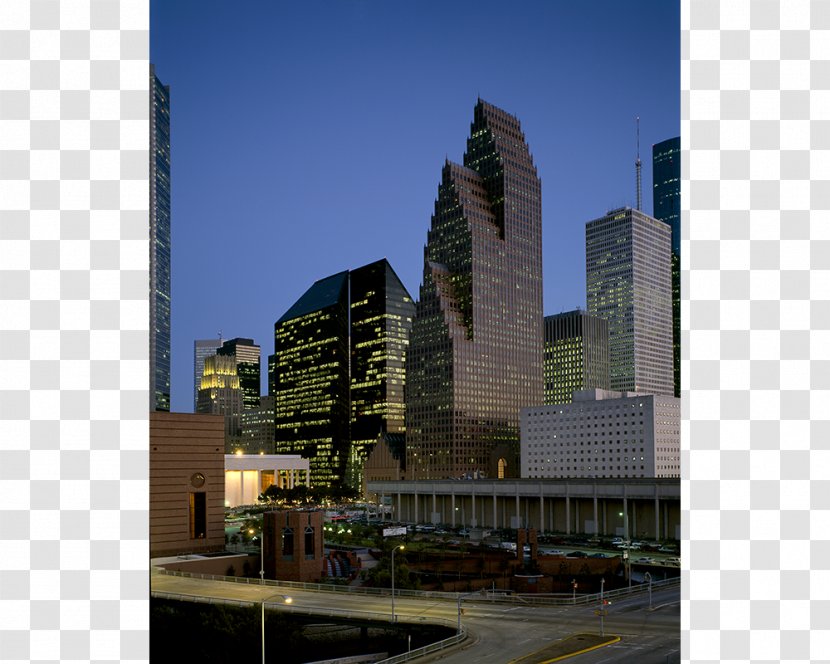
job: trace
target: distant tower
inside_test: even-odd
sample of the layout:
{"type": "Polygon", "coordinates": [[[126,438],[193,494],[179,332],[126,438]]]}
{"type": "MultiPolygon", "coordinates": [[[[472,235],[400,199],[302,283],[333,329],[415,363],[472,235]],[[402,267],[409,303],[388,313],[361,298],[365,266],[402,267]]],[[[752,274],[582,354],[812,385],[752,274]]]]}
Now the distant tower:
{"type": "Polygon", "coordinates": [[[215,355],[217,350],[221,347],[224,342],[220,334],[220,338],[195,340],[194,345],[194,412],[197,412],[198,398],[198,393],[201,386],[201,380],[203,373],[205,359],[211,355],[215,355]]]}
{"type": "Polygon", "coordinates": [[[672,291],[674,391],[676,397],[680,397],[680,211],[680,136],[653,145],[653,203],[654,217],[670,225],[671,229],[672,291]]]}
{"type": "Polygon", "coordinates": [[[217,351],[217,355],[235,356],[237,364],[237,373],[242,391],[244,409],[250,410],[259,406],[261,386],[260,381],[261,362],[260,353],[260,346],[254,343],[253,339],[247,338],[234,338],[223,343],[217,351]]]}
{"type": "Polygon", "coordinates": [[[226,453],[232,453],[238,444],[241,433],[242,394],[236,368],[236,359],[232,356],[214,355],[206,358],[201,384],[198,396],[197,413],[223,415],[225,419],[225,441],[226,453]]]}
{"type": "Polygon", "coordinates": [[[607,319],[609,326],[610,388],[617,391],[632,391],[669,396],[673,395],[672,362],[670,227],[666,224],[630,207],[610,211],[604,216],[586,224],[586,267],[588,312],[607,319]]]}
{"type": "Polygon", "coordinates": [[[541,183],[517,117],[478,99],[462,165],[445,162],[424,253],[423,275],[407,360],[407,473],[411,479],[439,479],[484,473],[494,477],[518,477],[519,409],[543,402],[542,365],[542,249],[541,183]]]}
{"type": "Polygon", "coordinates": [[[170,411],[171,327],[171,225],[170,136],[170,88],[160,82],[151,63],[150,68],[150,152],[149,175],[150,267],[149,302],[151,411],[170,411]]]}

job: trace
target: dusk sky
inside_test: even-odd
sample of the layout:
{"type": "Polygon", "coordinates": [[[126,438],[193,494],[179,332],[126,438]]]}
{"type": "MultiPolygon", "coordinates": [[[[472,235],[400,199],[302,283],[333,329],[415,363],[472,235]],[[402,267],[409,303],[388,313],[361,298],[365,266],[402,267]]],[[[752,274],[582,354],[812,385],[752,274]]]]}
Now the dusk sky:
{"type": "Polygon", "coordinates": [[[640,116],[640,152],[643,165],[643,210],[652,214],[651,144],[680,135],[679,2],[647,1],[548,2],[430,1],[407,2],[356,0],[297,2],[197,0],[151,1],[151,57],[159,79],[171,89],[172,270],[172,410],[189,412],[193,406],[193,339],[251,337],[262,347],[262,392],[267,393],[267,355],[274,352],[273,324],[315,280],[386,257],[416,300],[423,270],[423,250],[445,158],[461,163],[476,101],[479,97],[519,117],[542,183],[545,315],[585,306],[585,223],[616,207],[635,204],[636,117],[640,116]]]}

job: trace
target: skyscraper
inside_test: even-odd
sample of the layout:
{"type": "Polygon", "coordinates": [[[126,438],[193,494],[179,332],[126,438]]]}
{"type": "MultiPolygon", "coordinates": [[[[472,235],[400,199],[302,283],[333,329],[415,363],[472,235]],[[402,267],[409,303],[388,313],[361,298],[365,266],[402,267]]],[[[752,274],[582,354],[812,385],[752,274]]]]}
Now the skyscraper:
{"type": "Polygon", "coordinates": [[[197,413],[223,415],[225,419],[225,439],[226,453],[233,453],[241,435],[242,394],[236,370],[236,359],[232,356],[213,355],[206,358],[197,403],[197,413]]]}
{"type": "Polygon", "coordinates": [[[201,386],[201,380],[203,373],[205,360],[208,356],[215,355],[217,351],[225,341],[221,338],[215,339],[194,340],[194,412],[197,412],[198,398],[198,393],[201,386]]]}
{"type": "Polygon", "coordinates": [[[237,364],[237,373],[242,391],[243,408],[247,410],[255,408],[259,405],[261,388],[260,383],[260,346],[254,343],[253,339],[245,338],[234,338],[223,343],[221,347],[216,351],[218,355],[235,356],[237,364]]]}
{"type": "Polygon", "coordinates": [[[654,217],[669,224],[671,228],[672,294],[673,350],[674,395],[679,397],[680,389],[680,219],[680,138],[676,137],[653,145],[653,201],[654,217]]]}
{"type": "Polygon", "coordinates": [[[405,362],[415,305],[406,289],[387,260],[383,259],[350,272],[350,319],[351,341],[350,392],[351,408],[350,451],[348,484],[356,488],[361,486],[365,461],[370,451],[377,443],[379,434],[403,434],[405,430],[405,362]]]}
{"type": "Polygon", "coordinates": [[[150,161],[149,165],[150,213],[150,282],[149,297],[151,410],[170,411],[170,372],[171,266],[170,261],[171,241],[170,219],[171,213],[170,146],[170,90],[156,76],[154,66],[150,64],[150,161]]]}
{"type": "Polygon", "coordinates": [[[608,211],[605,216],[587,223],[586,236],[587,303],[589,313],[605,318],[609,323],[610,389],[673,396],[672,364],[670,226],[630,207],[608,211]]]}
{"type": "Polygon", "coordinates": [[[275,324],[275,440],[277,454],[299,454],[310,460],[311,485],[331,486],[343,484],[349,452],[349,419],[348,272],[344,271],[314,283],[275,324]]]}
{"type": "Polygon", "coordinates": [[[315,283],[275,324],[274,385],[277,453],[299,453],[310,460],[311,484],[337,485],[345,483],[357,489],[361,488],[364,462],[382,433],[404,433],[404,413],[405,360],[414,306],[411,298],[386,258],[348,272],[342,272],[315,283]]]}
{"type": "Polygon", "coordinates": [[[407,366],[407,471],[412,479],[445,478],[480,472],[498,476],[518,476],[518,428],[520,408],[542,403],[542,258],[541,185],[517,117],[480,100],[475,107],[463,166],[446,161],[424,252],[423,280],[412,329],[407,366]]]}
{"type": "Polygon", "coordinates": [[[609,344],[608,321],[581,310],[577,310],[544,317],[544,404],[570,404],[574,392],[592,388],[609,389],[609,344]]]}

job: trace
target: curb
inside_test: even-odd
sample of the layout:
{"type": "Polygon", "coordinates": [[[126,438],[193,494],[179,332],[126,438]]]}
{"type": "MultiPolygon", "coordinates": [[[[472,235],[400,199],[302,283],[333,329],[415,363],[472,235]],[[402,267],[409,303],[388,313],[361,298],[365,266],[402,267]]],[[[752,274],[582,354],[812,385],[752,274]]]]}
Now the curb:
{"type": "Polygon", "coordinates": [[[546,660],[540,664],[549,664],[560,661],[581,654],[585,653],[619,642],[622,638],[619,636],[614,636],[613,639],[607,642],[586,648],[564,655],[559,656],[552,659],[546,660]]]}

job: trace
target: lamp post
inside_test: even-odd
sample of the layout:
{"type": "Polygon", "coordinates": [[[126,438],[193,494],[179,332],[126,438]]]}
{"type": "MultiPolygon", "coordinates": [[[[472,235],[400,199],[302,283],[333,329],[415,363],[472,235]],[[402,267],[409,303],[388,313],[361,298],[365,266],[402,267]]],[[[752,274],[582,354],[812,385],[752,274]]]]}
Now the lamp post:
{"type": "Polygon", "coordinates": [[[650,572],[645,572],[644,577],[648,582],[649,598],[649,610],[652,610],[652,577],[650,572]]]}
{"type": "MultiPolygon", "coordinates": [[[[261,529],[260,538],[260,559],[261,563],[260,576],[261,584],[264,584],[264,546],[263,542],[264,538],[264,513],[263,516],[263,521],[261,529]]],[[[249,533],[253,535],[255,529],[249,529],[249,533]]]]}
{"type": "Polygon", "coordinates": [[[619,515],[623,517],[624,521],[625,552],[625,562],[627,573],[629,591],[631,587],[630,551],[630,544],[631,544],[628,531],[628,527],[627,508],[624,512],[620,512],[619,515]]]}
{"type": "Polygon", "coordinates": [[[601,580],[600,603],[600,610],[599,612],[600,616],[601,636],[605,637],[604,636],[604,614],[605,610],[604,591],[604,576],[601,580]]]}
{"type": "Polygon", "coordinates": [[[392,597],[392,622],[395,623],[395,607],[394,609],[395,593],[394,579],[395,571],[395,553],[397,549],[404,550],[405,546],[404,544],[396,545],[392,550],[392,560],[391,575],[392,597]]]}
{"type": "MultiPolygon", "coordinates": [[[[265,603],[269,598],[265,598],[261,603],[261,644],[262,664],[265,664],[265,603]]],[[[294,600],[289,596],[279,594],[271,597],[282,597],[285,604],[291,604],[294,600]]]]}
{"type": "Polygon", "coordinates": [[[479,591],[474,591],[461,595],[457,596],[457,633],[460,634],[462,629],[461,620],[462,611],[461,604],[462,600],[467,597],[475,594],[482,595],[486,595],[486,589],[482,589],[479,591]]]}

